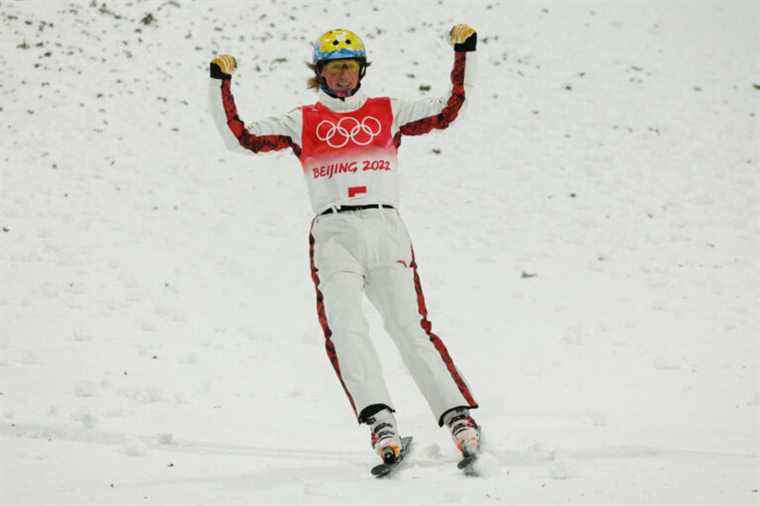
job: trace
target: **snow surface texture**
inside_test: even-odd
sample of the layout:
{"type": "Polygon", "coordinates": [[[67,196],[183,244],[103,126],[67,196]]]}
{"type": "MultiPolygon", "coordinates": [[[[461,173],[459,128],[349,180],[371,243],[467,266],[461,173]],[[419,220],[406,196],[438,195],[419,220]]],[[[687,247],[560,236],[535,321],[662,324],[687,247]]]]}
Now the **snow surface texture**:
{"type": "Polygon", "coordinates": [[[549,1],[169,1],[1,0],[0,5],[0,197],[0,505],[226,504],[759,504],[760,473],[758,424],[759,236],[760,3],[755,0],[549,1]],[[324,352],[307,262],[308,201],[297,161],[289,152],[249,157],[225,153],[206,108],[207,66],[215,52],[233,53],[241,64],[233,86],[244,121],[281,113],[315,99],[305,88],[310,40],[329,27],[346,26],[365,36],[373,63],[364,85],[369,94],[415,98],[446,93],[452,57],[444,34],[456,22],[472,23],[480,33],[480,78],[466,116],[442,134],[404,140],[400,155],[404,172],[403,215],[413,235],[431,318],[482,403],[476,415],[487,431],[486,477],[468,480],[455,468],[457,457],[446,431],[438,429],[374,313],[369,314],[404,432],[415,435],[416,448],[405,470],[386,483],[371,479],[368,429],[356,424],[324,352]]]}

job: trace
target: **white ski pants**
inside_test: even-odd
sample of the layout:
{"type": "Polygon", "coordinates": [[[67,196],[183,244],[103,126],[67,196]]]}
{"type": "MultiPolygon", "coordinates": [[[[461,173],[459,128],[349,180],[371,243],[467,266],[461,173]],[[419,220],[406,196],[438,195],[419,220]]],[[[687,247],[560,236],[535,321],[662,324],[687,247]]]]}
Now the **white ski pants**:
{"type": "Polygon", "coordinates": [[[310,237],[311,271],[317,294],[317,312],[325,336],[327,353],[354,410],[358,416],[365,407],[375,404],[385,404],[394,409],[383,377],[381,365],[369,335],[369,326],[361,308],[364,293],[383,318],[385,328],[396,344],[405,364],[428,403],[439,425],[444,412],[456,407],[478,407],[468,385],[454,364],[441,339],[433,333],[427,312],[409,235],[397,209],[372,209],[318,215],[313,222],[310,237]]]}

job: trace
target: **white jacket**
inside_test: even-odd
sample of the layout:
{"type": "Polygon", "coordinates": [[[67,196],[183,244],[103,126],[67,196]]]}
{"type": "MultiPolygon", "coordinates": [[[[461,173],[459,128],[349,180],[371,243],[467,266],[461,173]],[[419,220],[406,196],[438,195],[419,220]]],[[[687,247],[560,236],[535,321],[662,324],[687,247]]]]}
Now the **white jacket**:
{"type": "Polygon", "coordinates": [[[462,111],[473,85],[475,70],[475,51],[467,52],[455,52],[455,61],[451,75],[452,85],[446,96],[416,100],[389,99],[391,117],[387,126],[389,137],[394,144],[372,150],[368,145],[365,154],[348,140],[364,145],[370,138],[357,138],[373,129],[375,118],[371,117],[361,125],[357,122],[367,116],[363,109],[369,100],[361,91],[344,99],[335,98],[320,90],[317,104],[295,108],[283,116],[271,117],[245,124],[239,119],[229,80],[209,80],[209,108],[225,146],[231,151],[240,153],[276,150],[291,148],[301,161],[314,212],[318,214],[329,208],[343,205],[378,204],[399,205],[399,169],[394,155],[403,135],[419,135],[447,127],[462,111]],[[303,146],[313,146],[315,140],[324,141],[327,134],[334,135],[341,141],[330,146],[342,148],[331,150],[329,160],[315,163],[315,159],[303,151],[303,146]],[[327,119],[319,124],[323,131],[315,133],[313,124],[304,132],[305,110],[312,110],[319,103],[327,119]],[[358,164],[358,170],[338,173],[338,167],[353,167],[350,163],[358,164]],[[350,140],[340,136],[340,132],[359,134],[350,140]],[[385,165],[386,171],[369,170],[369,163],[375,167],[385,165]],[[340,124],[340,118],[355,117],[340,124]],[[384,149],[388,153],[378,155],[377,149],[384,149]],[[367,171],[360,170],[364,163],[367,171]]]}

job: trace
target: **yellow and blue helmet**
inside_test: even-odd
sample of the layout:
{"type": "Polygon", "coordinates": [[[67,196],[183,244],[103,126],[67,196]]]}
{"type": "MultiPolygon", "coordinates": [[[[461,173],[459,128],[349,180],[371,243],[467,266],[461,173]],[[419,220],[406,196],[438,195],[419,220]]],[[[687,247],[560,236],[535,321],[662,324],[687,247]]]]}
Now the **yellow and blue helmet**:
{"type": "Polygon", "coordinates": [[[316,65],[329,60],[342,59],[356,59],[362,62],[366,62],[366,49],[363,42],[360,37],[350,30],[339,28],[327,31],[323,34],[312,44],[313,48],[313,63],[316,65]]]}

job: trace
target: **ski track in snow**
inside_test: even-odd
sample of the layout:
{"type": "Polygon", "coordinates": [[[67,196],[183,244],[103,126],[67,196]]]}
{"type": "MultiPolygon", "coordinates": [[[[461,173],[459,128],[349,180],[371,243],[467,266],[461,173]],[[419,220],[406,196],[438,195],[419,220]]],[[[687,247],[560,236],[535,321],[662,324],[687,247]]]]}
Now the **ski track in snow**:
{"type": "MultiPolygon", "coordinates": [[[[296,460],[340,461],[358,465],[365,459],[367,453],[356,451],[332,451],[325,449],[290,449],[282,446],[264,447],[204,441],[193,441],[176,439],[169,434],[160,434],[153,436],[137,436],[84,429],[37,425],[33,424],[13,424],[0,428],[0,433],[8,437],[41,439],[104,445],[116,445],[121,446],[135,440],[142,442],[147,448],[173,453],[191,453],[199,455],[234,455],[260,457],[269,459],[296,460]]],[[[642,446],[599,447],[560,452],[565,456],[579,460],[627,458],[687,457],[696,458],[736,458],[752,460],[760,457],[754,454],[703,451],[695,450],[655,448],[642,446]]],[[[537,445],[523,452],[513,451],[496,451],[489,449],[488,454],[497,458],[500,464],[513,466],[530,465],[556,460],[558,452],[554,450],[546,450],[537,445]]],[[[453,458],[423,459],[414,456],[414,465],[423,467],[438,466],[443,462],[455,463],[458,459],[453,458]]]]}
{"type": "Polygon", "coordinates": [[[27,0],[0,4],[0,251],[0,505],[157,504],[760,504],[760,312],[760,128],[760,63],[757,57],[758,1],[574,2],[427,0],[416,2],[317,2],[162,1],[109,2],[27,0]],[[479,83],[464,115],[446,132],[402,141],[402,213],[411,230],[432,322],[476,392],[488,450],[479,480],[462,477],[448,434],[438,429],[371,308],[367,313],[397,407],[401,431],[416,436],[408,466],[386,483],[371,478],[367,428],[357,427],[324,353],[307,260],[308,199],[293,155],[236,156],[225,152],[206,109],[207,63],[218,51],[235,54],[241,64],[233,85],[243,120],[276,115],[315,99],[304,87],[310,40],[330,26],[347,26],[364,36],[373,64],[364,83],[369,94],[421,98],[446,92],[451,59],[445,31],[459,21],[479,29],[479,83]]]}

